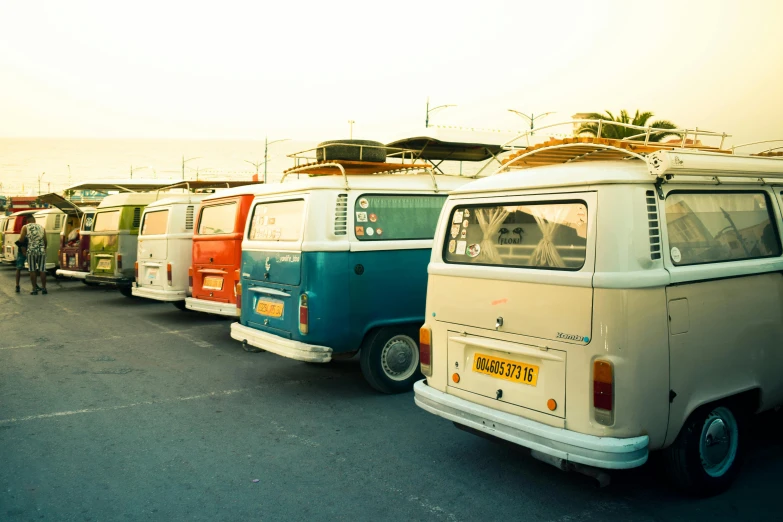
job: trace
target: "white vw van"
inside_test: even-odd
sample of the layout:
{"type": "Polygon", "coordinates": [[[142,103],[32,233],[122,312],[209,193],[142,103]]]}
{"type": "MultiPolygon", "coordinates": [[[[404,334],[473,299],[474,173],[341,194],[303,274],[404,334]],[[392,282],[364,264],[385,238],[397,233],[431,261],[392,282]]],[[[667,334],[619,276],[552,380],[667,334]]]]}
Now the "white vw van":
{"type": "Polygon", "coordinates": [[[66,223],[67,215],[58,208],[49,208],[36,212],[34,216],[36,223],[40,225],[44,228],[47,239],[45,270],[49,271],[53,271],[60,266],[59,258],[60,234],[66,223]]]}
{"type": "Polygon", "coordinates": [[[185,300],[188,295],[188,275],[191,264],[194,220],[195,211],[201,201],[207,195],[191,194],[184,194],[179,196],[159,200],[150,204],[146,207],[142,216],[135,267],[135,282],[132,288],[132,295],[172,303],[179,309],[185,310],[185,300]]]}
{"type": "Polygon", "coordinates": [[[709,494],[725,490],[736,475],[746,445],[745,424],[750,415],[783,405],[783,262],[781,240],[783,193],[783,159],[735,154],[723,149],[698,150],[636,141],[576,138],[556,140],[522,149],[506,160],[504,172],[470,183],[451,194],[441,214],[429,268],[426,321],[420,333],[422,380],[415,384],[415,404],[464,428],[531,448],[533,456],[558,467],[597,473],[595,468],[622,469],[643,465],[650,451],[664,450],[669,473],[676,486],[694,493],[709,494]]]}

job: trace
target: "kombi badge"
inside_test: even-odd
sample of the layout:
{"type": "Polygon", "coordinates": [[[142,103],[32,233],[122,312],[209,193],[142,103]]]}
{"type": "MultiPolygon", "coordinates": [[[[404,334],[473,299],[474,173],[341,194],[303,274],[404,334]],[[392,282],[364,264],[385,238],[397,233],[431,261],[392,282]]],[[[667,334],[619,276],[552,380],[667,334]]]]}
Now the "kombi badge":
{"type": "Polygon", "coordinates": [[[359,201],[359,206],[363,209],[367,209],[369,205],[369,203],[367,199],[365,198],[361,198],[359,201]]]}

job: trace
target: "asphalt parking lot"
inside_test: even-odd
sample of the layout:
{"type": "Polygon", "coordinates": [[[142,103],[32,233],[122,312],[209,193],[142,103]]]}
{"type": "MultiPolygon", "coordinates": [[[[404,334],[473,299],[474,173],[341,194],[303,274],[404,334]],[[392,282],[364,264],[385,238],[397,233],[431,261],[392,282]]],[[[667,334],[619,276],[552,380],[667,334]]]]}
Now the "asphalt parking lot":
{"type": "Polygon", "coordinates": [[[118,292],[73,281],[50,281],[50,295],[29,296],[30,280],[23,279],[22,294],[14,294],[13,269],[0,266],[0,520],[374,520],[423,520],[650,521],[781,520],[779,493],[783,482],[782,415],[767,414],[752,424],[752,444],[741,477],[729,493],[710,499],[689,499],[669,490],[653,459],[640,469],[612,474],[612,485],[602,488],[586,476],[563,472],[530,458],[524,451],[475,437],[415,407],[412,394],[382,396],[364,383],[357,360],[321,365],[306,364],[265,353],[248,354],[229,336],[230,320],[177,310],[168,304],[122,297],[118,292]]]}

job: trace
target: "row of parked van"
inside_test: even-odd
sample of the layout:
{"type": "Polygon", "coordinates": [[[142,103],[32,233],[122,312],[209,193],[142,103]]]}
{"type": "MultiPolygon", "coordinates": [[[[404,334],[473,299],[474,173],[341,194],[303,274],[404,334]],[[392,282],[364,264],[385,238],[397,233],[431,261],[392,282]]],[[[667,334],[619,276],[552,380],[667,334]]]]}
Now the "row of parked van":
{"type": "Polygon", "coordinates": [[[414,388],[416,405],[465,429],[528,447],[534,457],[559,467],[603,476],[595,470],[642,466],[651,451],[662,450],[673,483],[701,495],[723,491],[736,476],[747,444],[745,428],[749,416],[783,405],[783,160],[774,154],[740,155],[724,149],[686,146],[687,130],[680,144],[662,145],[639,141],[592,138],[556,139],[510,148],[498,174],[475,180],[437,174],[430,164],[332,160],[324,151],[318,161],[290,169],[281,183],[230,188],[208,196],[186,195],[161,199],[155,194],[111,195],[97,208],[92,221],[87,282],[126,285],[132,295],[174,302],[181,308],[237,316],[230,335],[245,345],[298,360],[323,363],[359,354],[362,371],[373,388],[391,393],[414,388]]]}

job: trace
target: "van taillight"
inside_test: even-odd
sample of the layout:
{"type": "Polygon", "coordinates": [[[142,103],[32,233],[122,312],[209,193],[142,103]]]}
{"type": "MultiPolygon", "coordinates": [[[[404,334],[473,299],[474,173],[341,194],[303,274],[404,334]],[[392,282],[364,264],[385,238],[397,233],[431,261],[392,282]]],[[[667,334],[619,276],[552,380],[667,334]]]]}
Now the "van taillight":
{"type": "Polygon", "coordinates": [[[168,285],[171,286],[172,286],[172,267],[170,263],[167,263],[167,275],[168,285]]]}
{"type": "Polygon", "coordinates": [[[117,254],[117,269],[120,270],[122,269],[122,254],[117,254]]]}
{"type": "Polygon", "coordinates": [[[135,279],[138,280],[139,278],[138,262],[135,262],[134,265],[134,271],[135,279]]]}
{"type": "Polygon", "coordinates": [[[62,266],[65,267],[67,266],[67,256],[64,252],[62,255],[62,266]]]}
{"type": "Polygon", "coordinates": [[[603,360],[595,360],[593,367],[593,405],[595,409],[595,417],[598,422],[602,424],[609,425],[613,423],[613,366],[611,362],[603,360]]]}
{"type": "Polygon", "coordinates": [[[431,330],[426,327],[420,328],[419,345],[419,353],[421,369],[422,374],[428,376],[432,376],[431,355],[431,330]]]}
{"type": "Polygon", "coordinates": [[[192,267],[188,269],[188,292],[191,296],[192,295],[193,289],[193,271],[192,267]]]}
{"type": "Polygon", "coordinates": [[[83,257],[83,259],[88,260],[89,260],[89,251],[86,249],[84,249],[82,253],[83,257]]]}
{"type": "Polygon", "coordinates": [[[234,292],[236,302],[237,309],[241,309],[242,293],[241,281],[240,276],[240,271],[236,269],[235,273],[234,292]]]}
{"type": "Polygon", "coordinates": [[[307,294],[300,294],[299,303],[299,329],[300,333],[304,335],[308,334],[309,330],[309,309],[308,298],[307,294]]]}

